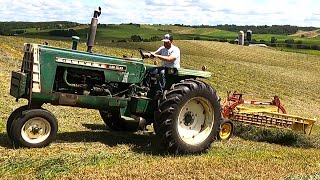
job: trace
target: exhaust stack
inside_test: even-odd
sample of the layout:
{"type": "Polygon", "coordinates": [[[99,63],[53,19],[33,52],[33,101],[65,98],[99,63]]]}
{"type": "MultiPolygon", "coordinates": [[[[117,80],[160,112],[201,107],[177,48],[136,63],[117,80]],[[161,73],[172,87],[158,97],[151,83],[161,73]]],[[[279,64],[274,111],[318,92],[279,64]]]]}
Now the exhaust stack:
{"type": "Polygon", "coordinates": [[[98,17],[100,16],[101,12],[101,7],[99,7],[97,11],[96,9],[94,12],[93,18],[92,16],[91,22],[90,29],[87,41],[87,52],[92,52],[92,48],[94,44],[97,28],[98,22],[98,17]]]}

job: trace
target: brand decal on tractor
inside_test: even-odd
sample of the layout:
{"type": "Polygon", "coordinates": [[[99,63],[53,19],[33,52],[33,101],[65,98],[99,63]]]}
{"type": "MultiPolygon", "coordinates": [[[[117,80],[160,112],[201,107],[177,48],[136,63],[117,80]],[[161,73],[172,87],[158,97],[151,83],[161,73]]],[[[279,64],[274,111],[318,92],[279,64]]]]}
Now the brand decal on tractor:
{"type": "Polygon", "coordinates": [[[85,66],[98,68],[102,68],[114,70],[119,71],[126,71],[126,66],[122,65],[111,64],[107,64],[99,62],[87,61],[74,59],[62,58],[57,57],[56,60],[56,62],[69,64],[85,66]]]}

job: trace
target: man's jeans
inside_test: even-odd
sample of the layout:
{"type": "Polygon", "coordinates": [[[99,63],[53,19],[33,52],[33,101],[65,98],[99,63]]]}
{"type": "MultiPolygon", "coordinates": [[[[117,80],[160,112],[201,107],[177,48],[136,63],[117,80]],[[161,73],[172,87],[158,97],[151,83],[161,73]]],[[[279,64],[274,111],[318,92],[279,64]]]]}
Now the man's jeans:
{"type": "Polygon", "coordinates": [[[156,67],[150,70],[150,74],[157,75],[155,76],[159,75],[159,78],[157,78],[156,95],[157,97],[157,95],[161,95],[163,93],[165,86],[166,81],[165,76],[165,67],[156,67]]]}

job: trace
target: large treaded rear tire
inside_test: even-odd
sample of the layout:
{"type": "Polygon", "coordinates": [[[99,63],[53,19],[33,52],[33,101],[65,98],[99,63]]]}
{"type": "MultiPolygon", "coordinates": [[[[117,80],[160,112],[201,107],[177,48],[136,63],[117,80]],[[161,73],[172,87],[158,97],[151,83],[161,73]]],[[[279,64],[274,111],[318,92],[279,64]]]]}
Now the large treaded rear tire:
{"type": "Polygon", "coordinates": [[[221,117],[219,97],[216,95],[216,91],[209,85],[201,81],[191,79],[187,79],[171,86],[170,90],[166,90],[160,102],[158,112],[159,116],[155,120],[155,124],[157,131],[157,135],[160,139],[162,145],[169,153],[178,154],[200,153],[209,148],[212,142],[216,139],[219,129],[221,117]]]}

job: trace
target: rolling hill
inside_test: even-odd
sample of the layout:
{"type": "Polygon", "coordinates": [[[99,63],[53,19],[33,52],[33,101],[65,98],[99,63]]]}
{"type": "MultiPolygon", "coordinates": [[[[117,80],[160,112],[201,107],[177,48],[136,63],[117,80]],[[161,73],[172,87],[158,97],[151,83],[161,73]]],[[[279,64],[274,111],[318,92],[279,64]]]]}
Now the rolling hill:
{"type": "MultiPolygon", "coordinates": [[[[177,40],[191,40],[197,37],[203,40],[217,40],[221,39],[234,40],[238,36],[238,32],[233,31],[222,30],[224,26],[210,27],[203,26],[197,27],[177,25],[146,25],[134,24],[130,24],[101,24],[98,29],[97,37],[104,41],[116,41],[125,39],[129,40],[132,35],[138,35],[142,37],[142,39],[148,39],[154,36],[162,37],[166,33],[170,33],[174,34],[177,40]]],[[[62,24],[56,24],[59,22],[54,22],[53,25],[48,28],[34,28],[35,25],[31,23],[30,28],[23,28],[22,24],[17,24],[23,29],[15,29],[11,30],[12,34],[19,30],[23,32],[17,36],[30,37],[40,37],[53,39],[50,34],[50,31],[55,30],[67,30],[72,29],[76,35],[85,38],[88,31],[89,25],[79,25],[75,23],[67,22],[62,25],[69,28],[53,28],[62,24]]],[[[280,43],[288,39],[300,40],[307,44],[319,44],[320,40],[317,37],[318,30],[308,31],[304,31],[300,30],[295,34],[290,35],[278,34],[265,34],[267,33],[261,34],[253,31],[252,39],[259,41],[261,40],[269,42],[272,36],[276,37],[280,43]],[[300,36],[305,33],[305,38],[300,36]]],[[[47,27],[46,24],[49,22],[42,22],[42,26],[47,27]]],[[[307,28],[301,27],[302,30],[307,28]]],[[[232,28],[240,28],[236,26],[232,28]]],[[[288,28],[287,25],[283,27],[288,28]]],[[[276,28],[282,28],[280,26],[276,28]]],[[[241,29],[244,31],[246,29],[241,29]]]]}
{"type": "Polygon", "coordinates": [[[307,31],[301,31],[301,30],[296,33],[290,36],[304,37],[309,38],[320,38],[320,30],[318,29],[319,30],[307,31]]]}
{"type": "MultiPolygon", "coordinates": [[[[247,26],[242,27],[233,25],[205,26],[164,25],[153,25],[131,24],[100,24],[97,33],[97,43],[102,44],[111,42],[130,41],[142,41],[146,42],[151,41],[156,41],[162,38],[164,34],[169,33],[173,34],[175,40],[194,40],[217,41],[234,43],[234,41],[237,37],[239,33],[234,30],[241,28],[245,31],[247,26]]],[[[269,46],[272,37],[276,38],[277,48],[283,51],[301,53],[305,54],[320,55],[320,40],[317,34],[319,30],[312,30],[317,28],[309,27],[274,26],[266,27],[259,27],[256,29],[264,33],[269,32],[278,32],[281,34],[260,34],[254,31],[252,35],[252,43],[265,43],[269,46]],[[300,30],[294,34],[285,34],[296,30],[300,30]],[[309,29],[313,31],[305,31],[309,29]]],[[[73,22],[54,22],[48,26],[48,22],[43,22],[38,25],[42,28],[35,28],[36,23],[32,23],[27,27],[23,29],[24,25],[23,23],[18,23],[17,26],[21,29],[14,29],[10,32],[13,35],[24,37],[36,38],[66,41],[70,40],[72,35],[76,35],[80,37],[83,42],[86,40],[89,25],[72,23],[73,22]]],[[[0,30],[4,22],[0,23],[0,30]]],[[[13,26],[15,22],[13,22],[8,25],[13,26]]]]}

